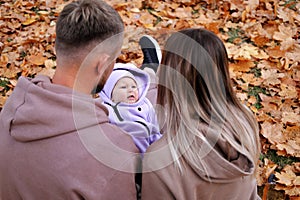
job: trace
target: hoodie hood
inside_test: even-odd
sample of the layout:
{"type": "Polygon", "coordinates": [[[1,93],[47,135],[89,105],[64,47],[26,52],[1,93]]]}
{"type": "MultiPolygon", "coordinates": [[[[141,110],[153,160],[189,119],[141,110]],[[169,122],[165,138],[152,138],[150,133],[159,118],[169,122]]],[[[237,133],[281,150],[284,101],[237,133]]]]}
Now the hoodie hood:
{"type": "MultiPolygon", "coordinates": [[[[142,70],[138,68],[133,64],[129,63],[124,64],[122,63],[116,63],[112,72],[102,90],[99,94],[102,100],[107,103],[108,103],[112,105],[116,104],[112,102],[111,97],[112,91],[117,81],[124,77],[129,77],[135,80],[137,84],[139,93],[139,100],[131,105],[134,105],[132,106],[139,104],[139,102],[143,101],[146,96],[148,90],[150,85],[150,79],[148,74],[142,70]]],[[[124,104],[128,105],[128,104],[123,102],[120,104],[124,104]]]]}
{"type": "MultiPolygon", "coordinates": [[[[253,175],[254,171],[254,163],[251,159],[232,148],[221,148],[226,144],[227,147],[227,142],[221,138],[218,141],[213,147],[209,144],[204,144],[203,140],[199,138],[195,138],[193,142],[189,145],[193,146],[197,144],[202,144],[199,148],[199,154],[203,154],[202,159],[197,162],[191,162],[186,158],[185,154],[189,152],[189,148],[181,155],[177,159],[181,160],[183,164],[183,170],[188,169],[185,167],[190,166],[190,170],[192,170],[201,179],[213,183],[227,183],[234,182],[244,176],[249,176],[253,175]]],[[[169,146],[169,140],[167,139],[168,135],[163,135],[163,137],[152,145],[148,149],[150,153],[146,155],[143,160],[143,168],[144,172],[155,171],[161,169],[174,165],[175,160],[172,156],[169,146]]]]}
{"type": "Polygon", "coordinates": [[[20,77],[12,95],[7,101],[10,101],[5,108],[1,111],[1,115],[6,117],[1,117],[4,121],[2,122],[10,132],[12,137],[19,141],[26,142],[57,136],[92,126],[101,123],[108,122],[107,109],[99,102],[88,95],[78,93],[69,88],[63,86],[52,84],[50,78],[46,76],[38,76],[32,80],[22,77],[20,77]],[[48,107],[50,109],[44,109],[48,107]]]}
{"type": "Polygon", "coordinates": [[[200,177],[205,180],[216,183],[224,183],[233,182],[243,176],[249,176],[253,174],[254,170],[254,163],[247,156],[240,153],[236,150],[229,146],[229,144],[225,142],[221,138],[214,147],[213,147],[208,144],[203,144],[200,151],[206,148],[210,148],[210,151],[203,158],[196,168],[196,165],[190,164],[196,173],[197,172],[200,177]],[[226,146],[230,148],[222,149],[220,143],[228,144],[226,146]],[[200,166],[201,170],[197,167],[200,166]]]}

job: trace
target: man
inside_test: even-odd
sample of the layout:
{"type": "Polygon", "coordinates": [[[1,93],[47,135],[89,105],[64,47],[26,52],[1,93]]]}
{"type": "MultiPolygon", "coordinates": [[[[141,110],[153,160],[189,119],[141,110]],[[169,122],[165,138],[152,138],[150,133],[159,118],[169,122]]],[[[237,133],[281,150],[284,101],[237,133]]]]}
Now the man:
{"type": "Polygon", "coordinates": [[[130,136],[115,126],[108,123],[107,110],[99,101],[92,98],[92,93],[97,92],[95,88],[101,89],[112,70],[114,62],[120,51],[122,43],[124,26],[119,15],[111,6],[100,0],[79,0],[65,6],[58,19],[56,29],[56,41],[57,67],[56,72],[52,80],[45,76],[38,76],[34,79],[20,78],[12,94],[6,103],[1,113],[0,126],[0,199],[7,200],[48,200],[85,199],[89,200],[110,199],[136,199],[135,178],[136,159],[139,154],[130,136]]]}

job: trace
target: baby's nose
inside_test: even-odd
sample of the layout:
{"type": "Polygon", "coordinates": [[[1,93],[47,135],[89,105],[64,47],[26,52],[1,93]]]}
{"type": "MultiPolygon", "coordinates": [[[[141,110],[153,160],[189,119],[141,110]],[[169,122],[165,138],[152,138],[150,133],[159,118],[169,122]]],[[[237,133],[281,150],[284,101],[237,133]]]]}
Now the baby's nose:
{"type": "Polygon", "coordinates": [[[129,87],[129,90],[127,91],[132,92],[134,91],[134,88],[129,87]]]}

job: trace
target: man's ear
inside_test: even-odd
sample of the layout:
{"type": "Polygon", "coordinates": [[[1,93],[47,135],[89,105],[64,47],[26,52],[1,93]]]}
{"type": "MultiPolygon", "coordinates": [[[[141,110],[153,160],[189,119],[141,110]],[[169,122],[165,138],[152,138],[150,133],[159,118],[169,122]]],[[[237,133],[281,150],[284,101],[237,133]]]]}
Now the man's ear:
{"type": "Polygon", "coordinates": [[[107,54],[101,54],[101,56],[99,58],[97,66],[97,71],[98,75],[103,74],[103,73],[107,67],[108,67],[110,63],[109,62],[110,58],[109,60],[110,56],[107,54]]]}

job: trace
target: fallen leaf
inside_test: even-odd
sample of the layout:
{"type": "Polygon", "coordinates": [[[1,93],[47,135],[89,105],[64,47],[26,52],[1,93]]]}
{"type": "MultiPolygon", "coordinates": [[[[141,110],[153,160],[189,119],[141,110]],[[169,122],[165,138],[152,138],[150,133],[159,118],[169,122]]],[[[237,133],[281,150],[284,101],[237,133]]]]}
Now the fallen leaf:
{"type": "Polygon", "coordinates": [[[277,181],[278,183],[283,184],[287,186],[292,186],[294,181],[295,181],[297,177],[295,173],[290,170],[286,171],[288,172],[282,172],[280,173],[276,172],[275,175],[278,180],[277,181]]]}
{"type": "Polygon", "coordinates": [[[43,65],[44,63],[44,62],[48,59],[41,54],[43,53],[40,53],[36,55],[32,55],[27,58],[29,62],[35,65],[43,65]]]}
{"type": "MultiPolygon", "coordinates": [[[[282,115],[282,122],[285,123],[290,123],[295,124],[300,123],[300,115],[299,113],[291,112],[283,112],[282,115]]],[[[299,131],[299,135],[300,137],[300,133],[299,131]]]]}
{"type": "Polygon", "coordinates": [[[283,134],[283,128],[281,124],[274,124],[267,121],[264,121],[261,125],[261,134],[266,138],[273,144],[275,144],[284,143],[286,140],[283,134]]]}
{"type": "Polygon", "coordinates": [[[234,63],[230,63],[229,68],[233,70],[233,72],[239,71],[240,72],[249,72],[255,65],[253,61],[245,60],[239,60],[238,62],[234,63]]]}
{"type": "Polygon", "coordinates": [[[281,46],[277,46],[273,47],[274,46],[267,48],[266,51],[269,56],[273,58],[280,58],[285,56],[285,51],[281,50],[280,47],[281,46]]]}
{"type": "Polygon", "coordinates": [[[282,73],[280,73],[275,69],[268,69],[266,70],[262,69],[261,72],[261,76],[264,81],[263,81],[265,85],[277,85],[281,84],[281,82],[280,78],[282,78],[286,75],[282,73]]]}
{"type": "Polygon", "coordinates": [[[296,87],[294,86],[283,84],[280,85],[281,91],[280,90],[279,95],[283,97],[284,98],[298,98],[298,93],[296,87]]]}
{"type": "Polygon", "coordinates": [[[36,22],[38,20],[35,18],[27,18],[26,21],[22,22],[22,26],[23,25],[25,26],[30,25],[36,22]]]}
{"type": "Polygon", "coordinates": [[[281,41],[284,41],[290,38],[293,38],[297,32],[297,29],[292,28],[291,26],[287,26],[283,24],[280,24],[278,28],[279,30],[280,31],[276,31],[273,36],[273,39],[281,41]]]}

